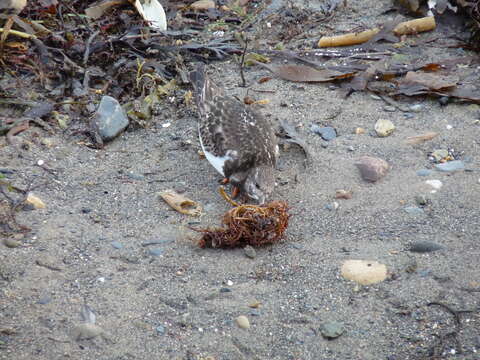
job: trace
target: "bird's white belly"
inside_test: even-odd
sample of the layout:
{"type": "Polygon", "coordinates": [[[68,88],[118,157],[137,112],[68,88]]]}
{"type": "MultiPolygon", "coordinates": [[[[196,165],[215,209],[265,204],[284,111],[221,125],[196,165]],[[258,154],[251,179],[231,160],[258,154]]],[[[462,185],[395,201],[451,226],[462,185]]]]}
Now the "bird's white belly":
{"type": "Polygon", "coordinates": [[[232,159],[229,155],[221,156],[216,156],[210,152],[206,150],[203,144],[202,139],[200,134],[199,133],[199,138],[202,149],[203,153],[204,152],[205,156],[212,166],[223,176],[225,176],[223,168],[224,166],[225,161],[230,160],[232,159]]]}

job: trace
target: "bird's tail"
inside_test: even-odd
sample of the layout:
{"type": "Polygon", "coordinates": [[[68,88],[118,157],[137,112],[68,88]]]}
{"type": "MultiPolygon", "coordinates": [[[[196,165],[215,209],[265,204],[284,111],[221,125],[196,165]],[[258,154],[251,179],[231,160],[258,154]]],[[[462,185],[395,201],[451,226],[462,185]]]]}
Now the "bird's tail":
{"type": "Polygon", "coordinates": [[[202,63],[199,63],[194,71],[192,71],[189,75],[191,83],[194,89],[195,99],[199,113],[202,115],[206,114],[209,110],[209,106],[213,101],[213,99],[219,90],[215,84],[211,81],[207,74],[206,69],[206,65],[202,63]]]}

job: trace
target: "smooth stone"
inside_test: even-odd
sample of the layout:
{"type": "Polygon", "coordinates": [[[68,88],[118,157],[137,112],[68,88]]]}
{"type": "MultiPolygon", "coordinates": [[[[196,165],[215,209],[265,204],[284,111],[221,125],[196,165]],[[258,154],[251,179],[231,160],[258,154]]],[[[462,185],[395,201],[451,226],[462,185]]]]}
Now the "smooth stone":
{"type": "Polygon", "coordinates": [[[160,325],[156,327],[156,332],[161,335],[165,334],[166,329],[165,328],[164,326],[160,325]]]}
{"type": "Polygon", "coordinates": [[[379,96],[374,94],[370,94],[370,97],[375,100],[381,100],[383,99],[379,96]]]}
{"type": "Polygon", "coordinates": [[[135,180],[144,180],[145,178],[145,176],[143,175],[131,172],[127,173],[127,176],[132,179],[135,180]]]}
{"type": "Polygon", "coordinates": [[[244,252],[247,257],[253,259],[257,256],[256,251],[252,246],[248,245],[244,248],[244,252]]]}
{"type": "Polygon", "coordinates": [[[420,169],[422,170],[418,170],[416,173],[417,176],[423,176],[421,177],[429,176],[432,172],[432,170],[426,169],[420,169]]]}
{"type": "Polygon", "coordinates": [[[239,315],[235,320],[238,326],[243,329],[248,329],[250,328],[250,324],[249,320],[246,316],[242,315],[239,315]]]}
{"type": "Polygon", "coordinates": [[[163,254],[164,250],[160,248],[152,248],[154,249],[149,249],[149,254],[153,256],[161,256],[159,255],[163,254]]]}
{"type": "Polygon", "coordinates": [[[220,293],[227,293],[231,292],[231,289],[224,287],[222,288],[220,288],[220,293]]]}
{"type": "Polygon", "coordinates": [[[320,331],[323,337],[328,339],[332,339],[336,338],[340,336],[344,333],[345,329],[344,330],[344,325],[342,322],[330,321],[332,322],[327,322],[323,323],[320,327],[320,331]]]}
{"type": "Polygon", "coordinates": [[[417,204],[423,206],[427,204],[429,200],[425,195],[421,194],[416,196],[415,195],[415,200],[417,204]]]}
{"type": "Polygon", "coordinates": [[[390,120],[386,119],[378,119],[374,127],[376,134],[380,137],[386,137],[390,135],[395,129],[395,126],[390,120]]]}
{"type": "Polygon", "coordinates": [[[434,180],[429,180],[425,181],[426,184],[432,187],[436,190],[440,190],[443,185],[441,181],[440,180],[432,179],[434,180]]]}
{"type": "Polygon", "coordinates": [[[431,252],[443,249],[444,247],[436,243],[428,241],[418,241],[413,243],[412,243],[409,249],[410,251],[415,252],[422,253],[431,252]]]}
{"type": "Polygon", "coordinates": [[[50,297],[46,296],[41,298],[37,301],[37,304],[44,305],[49,303],[53,300],[50,297]]]}
{"type": "Polygon", "coordinates": [[[424,214],[424,210],[418,207],[414,206],[409,206],[404,208],[404,211],[411,215],[420,215],[424,214]]]}
{"type": "Polygon", "coordinates": [[[425,107],[421,104],[415,104],[410,106],[409,107],[410,111],[414,112],[418,112],[423,111],[421,110],[425,107]]]}
{"type": "Polygon", "coordinates": [[[383,107],[383,109],[384,111],[389,112],[395,112],[397,109],[393,106],[387,106],[389,105],[383,107]]]}
{"type": "Polygon", "coordinates": [[[434,165],[436,170],[443,172],[451,172],[460,171],[465,169],[465,165],[463,161],[459,160],[454,160],[448,162],[437,164],[434,165]]]}
{"type": "Polygon", "coordinates": [[[412,119],[416,116],[414,114],[410,113],[406,112],[408,113],[404,113],[403,116],[407,119],[412,119]]]}
{"type": "Polygon", "coordinates": [[[328,127],[321,127],[315,124],[311,125],[311,130],[316,134],[321,136],[324,140],[329,141],[334,139],[337,137],[336,130],[332,127],[326,126],[328,127]]]}
{"type": "Polygon", "coordinates": [[[356,151],[355,150],[353,146],[348,146],[347,149],[347,151],[352,152],[356,151]]]}
{"type": "Polygon", "coordinates": [[[382,159],[368,156],[364,156],[356,160],[355,164],[359,170],[362,178],[366,181],[375,182],[386,176],[390,167],[386,161],[382,159]]]}
{"type": "Polygon", "coordinates": [[[123,108],[117,100],[109,96],[103,96],[94,118],[94,122],[97,127],[102,140],[106,141],[111,140],[120,134],[129,124],[128,118],[123,108]]]}
{"type": "Polygon", "coordinates": [[[123,248],[123,244],[117,241],[112,241],[114,242],[111,242],[112,247],[114,247],[116,249],[121,249],[123,248]]]}
{"type": "Polygon", "coordinates": [[[10,238],[5,238],[3,241],[4,244],[9,248],[15,248],[21,246],[22,243],[20,241],[10,238]]]}
{"type": "Polygon", "coordinates": [[[433,151],[431,155],[437,162],[440,161],[445,158],[449,156],[449,154],[448,150],[442,149],[437,149],[433,151]]]}
{"type": "Polygon", "coordinates": [[[447,106],[450,101],[450,97],[446,96],[443,96],[439,98],[438,101],[441,106],[447,106]]]}

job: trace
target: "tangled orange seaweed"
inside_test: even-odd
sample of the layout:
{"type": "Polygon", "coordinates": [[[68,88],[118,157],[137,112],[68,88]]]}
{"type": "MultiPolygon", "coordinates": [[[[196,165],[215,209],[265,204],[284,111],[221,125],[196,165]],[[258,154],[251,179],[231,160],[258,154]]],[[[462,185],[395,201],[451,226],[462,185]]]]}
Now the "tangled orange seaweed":
{"type": "Polygon", "coordinates": [[[199,242],[199,246],[203,248],[227,248],[242,247],[249,245],[256,247],[277,242],[281,239],[288,226],[289,218],[287,203],[282,201],[274,201],[264,205],[255,205],[247,204],[234,207],[225,214],[222,222],[225,227],[214,229],[196,229],[196,231],[202,232],[203,235],[199,242]]]}

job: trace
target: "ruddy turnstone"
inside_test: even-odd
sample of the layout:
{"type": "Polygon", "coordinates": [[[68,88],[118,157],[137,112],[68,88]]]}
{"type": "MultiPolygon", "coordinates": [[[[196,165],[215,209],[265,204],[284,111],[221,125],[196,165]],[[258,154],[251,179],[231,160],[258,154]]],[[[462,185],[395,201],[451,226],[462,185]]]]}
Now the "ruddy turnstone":
{"type": "Polygon", "coordinates": [[[0,3],[0,14],[7,15],[12,15],[19,14],[23,9],[26,6],[27,0],[1,0],[0,3]]]}
{"type": "Polygon", "coordinates": [[[198,130],[201,147],[207,159],[216,170],[251,200],[263,204],[274,189],[275,183],[274,169],[278,152],[277,140],[272,127],[265,118],[243,103],[232,97],[226,95],[223,90],[213,83],[209,78],[204,64],[199,64],[196,69],[190,73],[190,79],[195,91],[195,97],[199,115],[198,130]]]}

